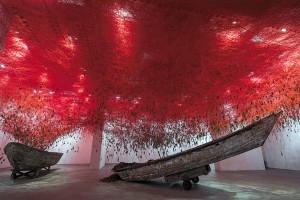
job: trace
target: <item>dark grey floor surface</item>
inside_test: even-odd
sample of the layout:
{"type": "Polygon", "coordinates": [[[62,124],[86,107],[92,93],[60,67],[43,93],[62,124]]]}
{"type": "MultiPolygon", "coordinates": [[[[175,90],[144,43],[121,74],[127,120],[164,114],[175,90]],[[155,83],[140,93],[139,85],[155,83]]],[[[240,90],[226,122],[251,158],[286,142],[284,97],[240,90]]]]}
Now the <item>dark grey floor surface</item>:
{"type": "Polygon", "coordinates": [[[171,185],[164,183],[163,179],[158,179],[150,181],[138,183],[119,182],[111,183],[106,183],[98,182],[99,178],[102,178],[110,174],[112,165],[108,165],[101,170],[90,170],[89,166],[81,165],[56,165],[48,172],[44,171],[38,179],[30,179],[27,177],[20,178],[14,181],[10,180],[10,169],[0,170],[0,200],[59,200],[63,199],[70,200],[88,200],[95,199],[100,200],[153,199],[157,200],[166,199],[170,200],[191,199],[218,199],[222,200],[245,199],[253,200],[257,199],[262,200],[273,200],[277,199],[281,200],[294,199],[300,200],[300,171],[277,170],[255,171],[221,172],[213,172],[206,176],[201,176],[199,184],[194,184],[192,190],[186,192],[182,187],[182,181],[171,185]]]}

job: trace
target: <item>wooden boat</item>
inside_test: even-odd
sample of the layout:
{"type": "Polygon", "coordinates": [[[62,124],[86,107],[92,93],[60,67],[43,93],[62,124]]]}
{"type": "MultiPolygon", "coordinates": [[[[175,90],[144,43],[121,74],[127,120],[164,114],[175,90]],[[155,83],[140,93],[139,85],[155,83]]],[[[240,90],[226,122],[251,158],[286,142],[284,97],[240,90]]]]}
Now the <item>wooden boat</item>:
{"type": "Polygon", "coordinates": [[[11,176],[12,179],[14,179],[21,176],[27,176],[31,173],[34,173],[33,178],[37,178],[40,171],[44,168],[50,171],[50,167],[58,163],[63,154],[64,153],[49,152],[34,148],[25,145],[20,143],[14,142],[10,142],[12,143],[9,143],[5,146],[4,151],[8,159],[10,164],[13,168],[11,176]]]}
{"type": "Polygon", "coordinates": [[[274,113],[263,118],[258,121],[230,134],[215,140],[183,152],[179,153],[163,158],[149,161],[145,163],[121,163],[115,166],[113,170],[116,174],[120,176],[123,181],[141,181],[163,177],[165,178],[165,181],[169,183],[184,180],[183,185],[185,189],[191,189],[191,179],[194,183],[199,181],[198,175],[207,175],[210,171],[209,164],[217,162],[237,155],[253,149],[262,146],[266,140],[274,126],[281,112],[278,113],[274,113]]]}

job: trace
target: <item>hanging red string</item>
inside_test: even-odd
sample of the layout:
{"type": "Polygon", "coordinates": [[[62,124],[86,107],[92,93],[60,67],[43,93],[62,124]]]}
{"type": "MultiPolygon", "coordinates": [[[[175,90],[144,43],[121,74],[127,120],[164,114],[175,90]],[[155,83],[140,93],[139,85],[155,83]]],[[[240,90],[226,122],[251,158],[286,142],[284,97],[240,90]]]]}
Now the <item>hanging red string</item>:
{"type": "Polygon", "coordinates": [[[260,117],[283,108],[285,113],[281,124],[287,123],[289,119],[299,120],[300,93],[300,53],[299,36],[300,4],[295,0],[244,1],[232,0],[225,1],[171,0],[162,2],[158,0],[123,1],[69,0],[27,0],[10,2],[1,0],[0,9],[0,42],[3,46],[0,56],[0,108],[3,130],[20,140],[34,146],[45,148],[59,137],[79,128],[88,127],[105,123],[104,131],[112,134],[124,141],[133,141],[137,145],[153,144],[158,145],[167,145],[173,142],[174,136],[179,142],[195,135],[206,135],[207,129],[214,137],[243,124],[248,124],[260,117]]]}

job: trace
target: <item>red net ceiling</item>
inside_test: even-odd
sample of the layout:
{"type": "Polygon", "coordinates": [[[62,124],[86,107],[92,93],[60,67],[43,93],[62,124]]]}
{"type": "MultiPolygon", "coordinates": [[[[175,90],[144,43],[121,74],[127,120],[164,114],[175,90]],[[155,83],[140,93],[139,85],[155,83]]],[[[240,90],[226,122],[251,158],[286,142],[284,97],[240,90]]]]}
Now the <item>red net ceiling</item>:
{"type": "Polygon", "coordinates": [[[132,141],[136,144],[168,145],[174,141],[179,142],[195,135],[200,136],[209,132],[215,137],[242,124],[247,124],[267,114],[283,109],[285,114],[282,120],[282,125],[292,119],[299,120],[300,90],[300,4],[298,0],[225,0],[114,0],[22,0],[14,1],[0,0],[0,111],[3,130],[21,141],[37,147],[46,147],[59,137],[77,129],[103,129],[124,141],[132,141]]]}

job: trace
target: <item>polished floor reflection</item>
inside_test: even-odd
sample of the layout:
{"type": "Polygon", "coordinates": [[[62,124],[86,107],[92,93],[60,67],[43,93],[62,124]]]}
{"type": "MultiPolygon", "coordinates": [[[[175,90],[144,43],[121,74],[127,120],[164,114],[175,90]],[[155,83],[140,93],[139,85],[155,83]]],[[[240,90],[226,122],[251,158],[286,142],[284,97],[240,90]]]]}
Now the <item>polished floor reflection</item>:
{"type": "Polygon", "coordinates": [[[51,169],[50,173],[44,171],[38,179],[32,179],[23,177],[14,181],[10,180],[10,172],[8,169],[0,170],[0,200],[7,200],[18,199],[27,200],[61,200],[59,199],[86,200],[95,199],[100,200],[105,199],[109,200],[120,199],[154,199],[158,200],[163,199],[220,199],[224,200],[229,199],[261,199],[265,200],[270,199],[300,199],[300,171],[277,170],[255,171],[229,172],[213,172],[207,176],[201,176],[199,184],[194,184],[192,190],[186,192],[182,187],[181,182],[169,185],[164,183],[163,179],[159,179],[140,183],[129,183],[125,182],[107,183],[98,182],[99,178],[105,177],[111,173],[111,165],[107,166],[101,170],[90,170],[89,166],[81,165],[56,165],[51,169]]]}

